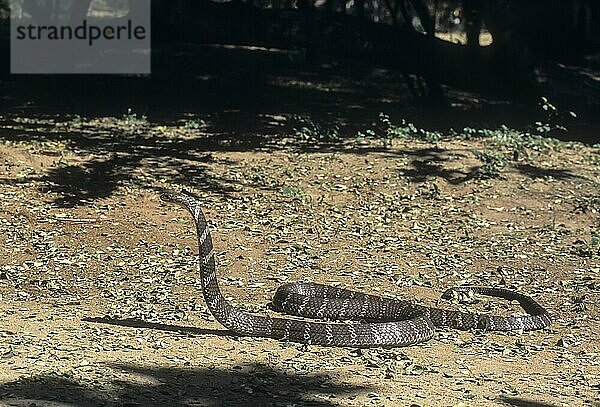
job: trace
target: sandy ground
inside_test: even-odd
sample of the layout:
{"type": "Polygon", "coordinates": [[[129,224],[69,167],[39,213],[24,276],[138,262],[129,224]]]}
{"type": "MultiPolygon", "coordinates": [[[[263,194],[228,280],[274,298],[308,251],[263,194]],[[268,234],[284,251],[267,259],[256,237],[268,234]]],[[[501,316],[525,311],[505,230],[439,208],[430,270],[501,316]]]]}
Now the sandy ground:
{"type": "Polygon", "coordinates": [[[473,152],[499,149],[487,138],[430,142],[397,140],[385,149],[378,140],[353,140],[336,145],[300,144],[282,138],[250,148],[212,139],[195,129],[105,120],[85,122],[13,122],[0,128],[0,242],[0,405],[13,406],[366,406],[557,406],[600,405],[600,312],[600,263],[594,235],[599,236],[600,150],[576,144],[558,144],[547,150],[534,148],[508,163],[497,178],[480,177],[482,163],[473,152]],[[196,271],[196,248],[191,219],[184,210],[158,201],[161,188],[186,188],[198,196],[212,225],[221,287],[231,302],[256,313],[272,313],[266,305],[280,283],[306,279],[390,297],[413,298],[420,303],[506,314],[520,311],[515,305],[484,298],[472,306],[437,301],[441,292],[454,284],[505,285],[532,296],[549,309],[555,322],[544,331],[506,334],[439,330],[433,340],[415,347],[390,349],[325,348],[237,336],[221,327],[212,317],[204,304],[196,271]]]}

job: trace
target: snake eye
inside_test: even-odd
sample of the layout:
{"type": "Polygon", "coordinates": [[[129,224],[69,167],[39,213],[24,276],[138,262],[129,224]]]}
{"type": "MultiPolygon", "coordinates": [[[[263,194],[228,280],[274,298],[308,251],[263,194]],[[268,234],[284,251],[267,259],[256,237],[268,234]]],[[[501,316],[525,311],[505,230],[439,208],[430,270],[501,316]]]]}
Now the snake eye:
{"type": "Polygon", "coordinates": [[[160,194],[160,198],[162,201],[173,202],[178,202],[179,200],[178,194],[173,192],[164,192],[160,194]]]}

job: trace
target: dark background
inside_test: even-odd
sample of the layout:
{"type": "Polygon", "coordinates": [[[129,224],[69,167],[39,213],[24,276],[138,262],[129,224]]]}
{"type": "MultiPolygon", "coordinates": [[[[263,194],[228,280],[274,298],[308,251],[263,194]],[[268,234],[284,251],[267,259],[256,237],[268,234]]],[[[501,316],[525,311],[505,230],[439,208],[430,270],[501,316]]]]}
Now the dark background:
{"type": "MultiPolygon", "coordinates": [[[[19,116],[78,115],[86,117],[120,115],[130,111],[147,116],[152,122],[167,123],[191,116],[219,118],[225,131],[244,133],[273,131],[263,117],[271,115],[302,115],[329,126],[340,126],[342,134],[353,134],[355,128],[364,128],[383,111],[395,119],[404,118],[425,129],[445,131],[466,127],[497,127],[504,124],[523,129],[540,120],[553,126],[545,135],[591,143],[599,142],[598,125],[600,47],[600,4],[595,1],[542,1],[476,0],[448,1],[400,0],[357,0],[293,1],[285,0],[212,2],[207,0],[168,1],[152,1],[152,76],[52,75],[10,75],[8,1],[0,2],[3,18],[1,42],[0,109],[4,120],[19,116]]],[[[84,15],[125,20],[135,14],[143,2],[120,0],[89,1],[23,0],[19,2],[24,13],[40,23],[61,19],[79,19],[84,15]]]]}

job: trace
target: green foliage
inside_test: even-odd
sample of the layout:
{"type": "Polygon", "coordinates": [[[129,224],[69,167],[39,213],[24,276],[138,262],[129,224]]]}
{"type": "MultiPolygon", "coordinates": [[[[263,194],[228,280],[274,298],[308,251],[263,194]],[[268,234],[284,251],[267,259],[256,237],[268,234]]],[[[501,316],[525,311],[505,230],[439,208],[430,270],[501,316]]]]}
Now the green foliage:
{"type": "Polygon", "coordinates": [[[400,125],[394,124],[386,113],[379,113],[379,123],[384,133],[380,135],[380,139],[384,142],[384,146],[389,146],[391,140],[398,138],[403,139],[415,139],[433,142],[440,140],[442,137],[442,133],[433,131],[428,131],[424,129],[419,129],[412,123],[408,122],[404,119],[402,119],[400,125]]]}
{"type": "Polygon", "coordinates": [[[87,120],[81,116],[77,114],[76,114],[72,117],[71,122],[74,125],[81,125],[87,120]]]}
{"type": "MultiPolygon", "coordinates": [[[[515,160],[522,158],[529,158],[532,151],[545,154],[551,151],[559,151],[564,143],[554,138],[549,137],[550,134],[559,131],[567,131],[565,127],[556,123],[560,115],[558,109],[543,96],[540,103],[541,109],[548,113],[545,122],[537,121],[526,131],[516,130],[503,125],[498,129],[476,129],[468,127],[464,128],[460,134],[453,133],[455,136],[467,139],[480,138],[488,138],[496,148],[510,150],[515,160]]],[[[569,111],[568,115],[574,118],[577,117],[574,112],[569,111]]]]}
{"type": "Polygon", "coordinates": [[[591,243],[592,249],[598,252],[600,252],[600,222],[599,220],[593,228],[592,226],[591,237],[591,243]]]}
{"type": "Polygon", "coordinates": [[[464,128],[460,134],[455,133],[455,137],[468,139],[481,138],[489,139],[492,145],[498,150],[504,150],[516,160],[523,158],[529,158],[532,152],[536,152],[546,154],[551,151],[559,151],[562,144],[559,140],[516,130],[503,125],[498,129],[484,129],[464,128]]]}
{"type": "Polygon", "coordinates": [[[331,127],[325,127],[314,121],[309,117],[297,116],[292,117],[293,129],[295,136],[301,140],[313,142],[320,141],[334,141],[340,139],[339,126],[335,125],[331,127]]]}
{"type": "Polygon", "coordinates": [[[482,151],[475,151],[474,153],[475,157],[482,161],[483,165],[477,169],[475,173],[475,177],[479,179],[486,179],[501,178],[501,171],[506,165],[508,161],[503,153],[498,151],[493,151],[486,150],[482,151]]]}
{"type": "Polygon", "coordinates": [[[143,114],[140,118],[136,113],[135,114],[131,108],[128,108],[127,113],[122,116],[122,119],[128,124],[134,125],[139,124],[146,124],[147,122],[147,117],[143,114]]]}
{"type": "MultiPolygon", "coordinates": [[[[560,112],[559,111],[554,105],[550,103],[549,99],[545,97],[541,97],[540,104],[541,108],[548,113],[547,119],[550,120],[554,119],[560,116],[560,112]]],[[[577,114],[576,113],[572,111],[568,111],[568,115],[572,117],[572,118],[576,118],[577,114]]]]}
{"type": "Polygon", "coordinates": [[[575,211],[581,213],[590,213],[595,214],[600,213],[600,196],[585,196],[579,198],[575,200],[575,211]]]}
{"type": "Polygon", "coordinates": [[[592,146],[595,150],[587,158],[586,156],[587,159],[592,165],[600,167],[600,144],[596,144],[592,146]]]}
{"type": "Polygon", "coordinates": [[[388,115],[381,112],[379,115],[379,120],[383,127],[385,131],[385,135],[387,139],[400,138],[407,138],[416,137],[418,134],[418,130],[414,124],[406,122],[403,118],[401,121],[401,125],[396,125],[393,123],[388,115]]]}
{"type": "Polygon", "coordinates": [[[560,151],[563,143],[559,140],[521,131],[503,125],[497,129],[484,129],[464,128],[461,133],[455,133],[455,138],[472,139],[478,138],[487,140],[491,148],[482,152],[475,152],[475,156],[482,161],[483,165],[478,170],[476,174],[477,178],[497,178],[501,177],[501,171],[510,161],[530,160],[533,154],[547,154],[551,151],[560,151]]]}
{"type": "Polygon", "coordinates": [[[579,240],[575,242],[573,249],[573,253],[581,257],[591,258],[595,258],[600,257],[600,220],[594,224],[590,226],[590,242],[579,240]]]}
{"type": "Polygon", "coordinates": [[[598,222],[597,222],[595,226],[592,230],[591,235],[590,249],[592,253],[592,257],[596,256],[600,257],[600,221],[598,222]]]}
{"type": "Polygon", "coordinates": [[[546,97],[541,97],[540,105],[542,109],[548,112],[549,117],[554,117],[558,115],[558,109],[552,104],[549,101],[546,97]]]}
{"type": "MultiPolygon", "coordinates": [[[[545,121],[541,122],[542,121],[535,122],[533,129],[536,134],[544,136],[548,136],[558,131],[562,132],[567,131],[567,128],[560,123],[562,116],[561,112],[545,97],[542,96],[539,104],[541,108],[546,114],[545,121]]],[[[578,116],[573,111],[569,111],[568,114],[571,118],[575,118],[578,116]]]]}
{"type": "Polygon", "coordinates": [[[287,197],[291,198],[295,201],[299,201],[304,203],[308,203],[312,200],[311,196],[306,193],[301,187],[297,186],[285,186],[282,190],[282,194],[287,197]]]}
{"type": "MultiPolygon", "coordinates": [[[[381,112],[378,116],[378,120],[372,128],[357,132],[355,142],[359,143],[364,139],[379,140],[385,149],[391,147],[394,140],[402,139],[432,143],[447,138],[468,140],[473,139],[479,139],[486,145],[483,150],[474,152],[475,157],[483,163],[474,173],[474,178],[483,179],[502,178],[502,172],[509,164],[513,163],[533,160],[537,156],[547,154],[554,151],[559,151],[563,148],[575,148],[578,143],[568,143],[546,136],[551,132],[564,127],[549,123],[558,115],[558,110],[546,98],[542,98],[541,108],[549,113],[547,123],[538,122],[528,130],[519,130],[503,125],[496,129],[479,129],[468,127],[459,132],[452,130],[447,134],[418,128],[418,127],[402,118],[399,124],[393,122],[389,115],[381,112]]],[[[297,123],[294,129],[295,133],[301,140],[312,141],[339,140],[339,131],[337,126],[332,129],[326,129],[309,118],[296,116],[297,123]]],[[[286,191],[284,195],[288,195],[293,197],[292,191],[286,191]]],[[[575,118],[575,113],[569,112],[575,118]]]]}
{"type": "Polygon", "coordinates": [[[390,147],[394,139],[407,139],[420,140],[430,142],[434,142],[439,140],[443,137],[442,133],[418,128],[412,123],[408,122],[402,118],[400,124],[393,123],[389,115],[381,112],[378,117],[377,129],[368,129],[363,132],[357,132],[356,139],[359,140],[365,138],[378,138],[382,143],[385,148],[390,147]]]}
{"type": "Polygon", "coordinates": [[[206,122],[204,120],[200,119],[193,119],[191,120],[186,120],[184,123],[184,128],[189,129],[199,129],[205,126],[206,126],[206,122]]]}

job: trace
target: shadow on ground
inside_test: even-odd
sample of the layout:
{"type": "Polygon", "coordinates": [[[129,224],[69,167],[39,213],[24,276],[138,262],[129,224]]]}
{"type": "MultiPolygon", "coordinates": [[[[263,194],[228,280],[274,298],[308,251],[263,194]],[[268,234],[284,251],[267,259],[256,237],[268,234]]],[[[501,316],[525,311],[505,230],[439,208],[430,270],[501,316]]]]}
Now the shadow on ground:
{"type": "Polygon", "coordinates": [[[94,407],[99,406],[169,406],[173,407],[194,405],[211,406],[284,406],[296,405],[322,407],[337,405],[336,397],[347,398],[366,390],[365,388],[332,383],[327,375],[313,374],[291,374],[258,364],[243,366],[233,366],[227,369],[158,367],[152,368],[121,364],[95,365],[95,371],[104,370],[104,380],[100,383],[93,379],[78,381],[65,375],[43,375],[0,385],[0,401],[12,406],[37,406],[62,405],[94,407]]]}
{"type": "Polygon", "coordinates": [[[452,158],[449,151],[438,147],[402,151],[404,154],[413,158],[410,164],[411,168],[399,170],[400,175],[406,177],[413,182],[425,182],[429,178],[441,178],[453,185],[457,185],[468,181],[477,177],[481,166],[476,166],[465,170],[461,169],[450,169],[445,166],[452,158]]]}
{"type": "MultiPolygon", "coordinates": [[[[529,110],[520,110],[506,103],[488,102],[479,96],[449,91],[449,104],[445,108],[420,106],[411,96],[399,73],[355,62],[347,63],[328,61],[308,66],[294,62],[278,54],[256,53],[203,46],[192,50],[172,48],[157,51],[153,61],[153,76],[7,76],[0,79],[0,140],[15,142],[62,142],[82,160],[51,167],[43,176],[29,175],[15,179],[0,179],[0,183],[15,184],[40,181],[43,191],[57,193],[56,204],[67,207],[85,204],[92,200],[111,196],[118,187],[142,179],[141,186],[154,189],[157,180],[227,195],[239,187],[239,181],[210,172],[207,164],[213,160],[212,151],[272,151],[290,146],[282,146],[281,138],[296,138],[293,147],[298,151],[362,153],[378,151],[372,148],[349,150],[342,143],[356,137],[357,131],[377,130],[379,112],[386,112],[395,120],[405,119],[423,129],[445,131],[466,126],[496,128],[503,124],[519,128],[538,119],[529,110]],[[308,131],[295,129],[295,115],[309,117],[323,129],[340,128],[336,140],[304,140],[308,131]],[[169,136],[169,130],[184,128],[192,123],[187,138],[169,136]],[[102,120],[106,117],[119,118],[111,122],[102,120]]],[[[420,182],[430,177],[441,178],[452,184],[462,183],[478,175],[479,168],[446,169],[447,157],[436,147],[406,153],[414,158],[403,174],[413,181],[420,182]]],[[[517,169],[525,176],[567,178],[572,175],[567,171],[523,166],[517,169]]]]}
{"type": "MultiPolygon", "coordinates": [[[[15,142],[33,141],[46,142],[61,142],[76,151],[81,160],[73,164],[66,162],[51,167],[42,176],[34,174],[12,179],[0,179],[0,183],[9,184],[22,184],[39,181],[44,192],[52,192],[58,195],[54,204],[65,207],[71,207],[87,203],[97,199],[110,197],[119,186],[130,183],[134,179],[144,187],[159,190],[154,181],[161,178],[185,187],[193,186],[201,190],[226,195],[233,190],[237,181],[225,179],[216,174],[207,174],[207,163],[212,162],[213,158],[209,152],[237,148],[222,140],[217,142],[212,136],[187,139],[171,138],[153,130],[145,124],[133,125],[129,129],[92,125],[66,131],[55,132],[53,123],[20,126],[18,130],[11,129],[0,133],[0,139],[15,142]]],[[[15,122],[7,124],[13,128],[15,122]]],[[[221,163],[228,163],[222,159],[221,163]]]]}
{"type": "Polygon", "coordinates": [[[503,396],[499,400],[503,402],[507,405],[517,407],[558,407],[558,405],[526,399],[517,397],[513,397],[503,396]]]}
{"type": "Polygon", "coordinates": [[[582,177],[573,174],[571,170],[565,169],[559,169],[543,168],[531,165],[532,164],[520,164],[515,166],[518,172],[528,177],[533,179],[546,178],[551,178],[559,180],[577,179],[582,177]]]}
{"type": "Polygon", "coordinates": [[[118,319],[102,317],[92,317],[88,318],[83,318],[82,321],[92,323],[112,325],[117,326],[139,328],[174,332],[187,333],[197,335],[208,335],[223,336],[236,337],[240,336],[234,332],[224,329],[220,330],[200,328],[185,326],[171,325],[159,323],[153,323],[133,318],[123,319],[118,319]]]}
{"type": "MultiPolygon", "coordinates": [[[[215,158],[212,152],[271,151],[290,149],[295,151],[358,154],[376,153],[386,155],[391,160],[410,158],[409,163],[398,168],[398,175],[414,182],[424,182],[431,178],[440,179],[455,185],[486,175],[484,163],[466,168],[452,168],[453,162],[471,156],[475,151],[446,150],[437,146],[413,149],[393,150],[373,145],[354,146],[341,142],[293,139],[286,146],[279,143],[284,136],[277,133],[281,128],[272,129],[273,133],[233,132],[222,132],[217,123],[206,124],[201,130],[191,130],[175,125],[172,130],[183,133],[176,136],[145,120],[123,118],[76,123],[47,120],[24,122],[13,119],[0,120],[0,139],[16,143],[35,141],[42,143],[61,142],[77,153],[78,163],[60,162],[46,170],[43,175],[31,174],[15,178],[0,178],[0,184],[24,184],[37,181],[42,191],[57,194],[53,203],[64,208],[87,204],[97,199],[110,197],[120,186],[135,183],[139,186],[161,192],[163,187],[157,180],[161,180],[187,188],[229,196],[234,191],[242,187],[243,181],[237,178],[228,178],[227,174],[210,171],[210,166],[218,160],[218,164],[236,165],[228,158],[215,158]]],[[[568,169],[542,168],[527,164],[516,164],[515,169],[522,175],[533,179],[549,177],[562,180],[580,178],[568,169]]],[[[256,182],[253,187],[269,189],[274,187],[256,182]]],[[[294,133],[294,129],[288,128],[286,134],[294,133]]],[[[265,130],[270,124],[264,123],[265,130]]],[[[49,150],[49,155],[57,152],[49,150]]]]}

